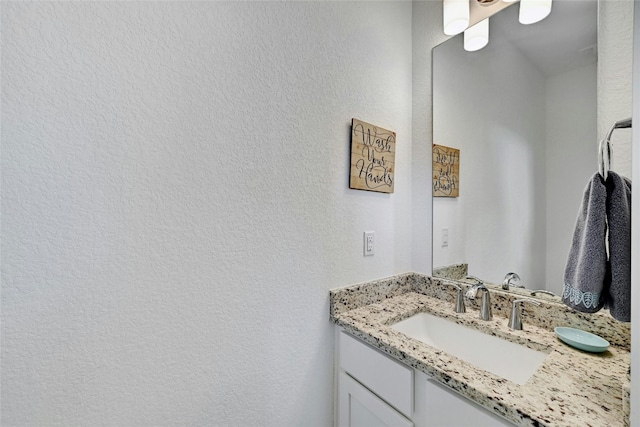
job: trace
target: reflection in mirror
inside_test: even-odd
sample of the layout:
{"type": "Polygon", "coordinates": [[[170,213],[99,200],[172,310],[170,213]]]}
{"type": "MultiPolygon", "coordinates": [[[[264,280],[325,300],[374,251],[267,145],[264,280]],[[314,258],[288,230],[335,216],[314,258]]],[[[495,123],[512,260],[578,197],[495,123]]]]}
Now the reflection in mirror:
{"type": "MultiPolygon", "coordinates": [[[[586,183],[597,170],[596,84],[597,0],[555,1],[550,16],[535,25],[521,25],[518,21],[518,6],[511,6],[490,18],[489,45],[475,53],[463,50],[462,34],[433,49],[433,144],[460,149],[459,166],[459,197],[433,197],[433,257],[434,275],[461,274],[478,276],[487,282],[501,285],[507,272],[515,272],[529,291],[516,290],[530,294],[531,290],[548,290],[558,295],[562,292],[564,271],[578,210],[586,183]]],[[[541,293],[535,297],[549,298],[541,293]]]]}

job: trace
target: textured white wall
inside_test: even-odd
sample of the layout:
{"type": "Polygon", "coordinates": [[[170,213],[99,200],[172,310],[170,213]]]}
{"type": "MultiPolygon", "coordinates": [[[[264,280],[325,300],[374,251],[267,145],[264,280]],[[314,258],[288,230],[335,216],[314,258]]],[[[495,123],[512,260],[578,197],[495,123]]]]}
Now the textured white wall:
{"type": "MultiPolygon", "coordinates": [[[[428,217],[426,202],[412,212],[412,6],[410,2],[254,3],[161,2],[43,3],[3,3],[2,12],[2,424],[19,426],[56,425],[331,425],[332,412],[332,338],[328,315],[328,288],[411,270],[412,252],[430,244],[430,233],[420,231],[427,240],[412,245],[412,217],[428,217]],[[395,194],[388,195],[348,190],[349,126],[352,116],[395,130],[398,134],[395,194]],[[362,257],[362,231],[376,231],[376,256],[362,257]]],[[[430,111],[418,112],[426,120],[430,111]]]]}
{"type": "Polygon", "coordinates": [[[462,36],[438,47],[434,55],[438,58],[434,67],[434,143],[460,149],[460,196],[456,198],[434,198],[433,224],[434,228],[434,267],[464,262],[469,263],[469,273],[492,282],[500,282],[507,272],[516,270],[528,287],[544,288],[544,233],[539,232],[545,228],[545,80],[543,75],[516,49],[506,40],[494,37],[489,44],[478,53],[464,52],[462,44],[462,36]],[[449,245],[443,248],[440,243],[441,230],[448,227],[449,245]]]}
{"type": "MultiPolygon", "coordinates": [[[[633,20],[634,0],[600,0],[598,4],[598,93],[597,113],[598,119],[598,140],[604,138],[612,125],[619,120],[631,117],[632,113],[632,64],[633,42],[633,20]]],[[[615,131],[612,137],[613,151],[612,170],[631,178],[632,171],[631,167],[632,151],[631,137],[632,133],[630,129],[620,129],[615,131]]]]}
{"type": "Polygon", "coordinates": [[[633,187],[632,248],[632,309],[634,314],[632,320],[632,349],[632,366],[631,415],[630,426],[640,425],[640,401],[637,396],[640,395],[640,355],[637,349],[640,347],[640,297],[640,255],[640,235],[639,206],[640,194],[637,183],[640,179],[640,133],[638,125],[640,118],[640,27],[640,1],[622,0],[599,1],[598,50],[598,132],[602,139],[613,122],[633,115],[634,125],[633,130],[617,129],[612,138],[614,153],[614,170],[626,176],[631,176],[637,184],[633,187]]]}
{"type": "Polygon", "coordinates": [[[565,73],[547,78],[546,83],[546,196],[546,269],[545,288],[559,295],[562,293],[564,272],[584,188],[591,177],[596,171],[597,158],[596,81],[597,66],[595,63],[565,73]]]}
{"type": "Polygon", "coordinates": [[[627,177],[632,177],[636,184],[633,188],[632,249],[632,305],[634,314],[632,320],[632,348],[636,349],[632,354],[632,378],[631,417],[630,426],[640,425],[640,401],[637,397],[640,393],[640,357],[637,350],[640,343],[640,315],[640,294],[638,290],[640,286],[639,264],[640,235],[638,231],[638,203],[639,195],[638,186],[640,162],[640,134],[638,130],[640,107],[640,84],[638,80],[640,64],[640,13],[637,9],[640,5],[640,1],[624,0],[599,0],[598,21],[598,87],[597,91],[598,103],[598,130],[599,138],[603,138],[615,121],[633,116],[635,128],[631,129],[620,129],[615,131],[612,138],[613,148],[613,170],[627,177]],[[636,67],[634,70],[634,54],[636,67]]]}

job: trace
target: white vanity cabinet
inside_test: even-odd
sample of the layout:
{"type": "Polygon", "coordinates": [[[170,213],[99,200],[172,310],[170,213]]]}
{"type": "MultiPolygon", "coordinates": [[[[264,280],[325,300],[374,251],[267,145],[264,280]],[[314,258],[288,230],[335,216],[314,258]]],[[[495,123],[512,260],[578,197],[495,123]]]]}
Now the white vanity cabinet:
{"type": "Polygon", "coordinates": [[[510,422],[494,414],[437,382],[424,373],[399,362],[340,329],[336,327],[337,357],[337,367],[336,374],[337,386],[335,423],[337,427],[374,427],[378,426],[419,427],[491,427],[514,426],[510,422]]]}

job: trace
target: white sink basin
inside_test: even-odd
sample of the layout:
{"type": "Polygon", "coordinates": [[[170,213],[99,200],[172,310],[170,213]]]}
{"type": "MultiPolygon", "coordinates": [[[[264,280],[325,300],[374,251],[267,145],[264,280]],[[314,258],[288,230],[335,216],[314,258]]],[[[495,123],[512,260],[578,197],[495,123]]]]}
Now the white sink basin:
{"type": "Polygon", "coordinates": [[[446,352],[469,363],[515,383],[522,385],[531,377],[542,364],[548,353],[531,349],[525,346],[483,333],[477,330],[457,324],[451,321],[425,313],[420,313],[391,326],[396,330],[435,348],[446,352]]]}

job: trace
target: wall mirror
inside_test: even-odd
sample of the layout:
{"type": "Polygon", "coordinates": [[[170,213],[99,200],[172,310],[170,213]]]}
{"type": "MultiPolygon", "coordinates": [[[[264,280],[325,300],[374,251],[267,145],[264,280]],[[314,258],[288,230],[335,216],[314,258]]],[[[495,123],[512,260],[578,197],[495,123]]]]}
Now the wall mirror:
{"type": "Polygon", "coordinates": [[[518,2],[489,18],[489,44],[477,52],[464,51],[462,33],[433,48],[433,144],[459,149],[459,197],[433,197],[433,276],[474,275],[489,283],[501,284],[507,272],[515,272],[521,277],[520,284],[531,290],[543,289],[561,295],[564,272],[578,209],[586,183],[597,170],[596,76],[597,64],[597,0],[554,1],[551,14],[539,23],[524,26],[518,22],[518,2]],[[463,271],[446,268],[463,264],[463,271]]]}

